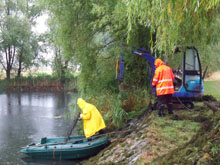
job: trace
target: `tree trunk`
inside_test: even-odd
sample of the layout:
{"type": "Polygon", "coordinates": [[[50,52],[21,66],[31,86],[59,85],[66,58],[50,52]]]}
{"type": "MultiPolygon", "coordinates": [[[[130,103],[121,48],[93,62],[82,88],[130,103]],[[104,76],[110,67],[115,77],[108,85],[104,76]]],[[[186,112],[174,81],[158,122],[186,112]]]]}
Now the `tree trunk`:
{"type": "Polygon", "coordinates": [[[6,75],[8,80],[10,79],[10,75],[11,69],[10,67],[7,67],[6,71],[6,75]]]}
{"type": "Polygon", "coordinates": [[[61,79],[60,80],[62,85],[64,85],[66,81],[66,77],[65,73],[66,75],[67,64],[67,60],[65,60],[65,62],[64,66],[61,66],[61,79]]]}
{"type": "Polygon", "coordinates": [[[64,67],[62,67],[61,72],[61,76],[60,81],[62,85],[65,84],[65,80],[66,82],[65,77],[65,71],[64,67]]]}
{"type": "Polygon", "coordinates": [[[19,60],[19,66],[17,74],[17,78],[20,78],[21,76],[21,60],[19,60]]]}
{"type": "Polygon", "coordinates": [[[20,78],[21,74],[21,68],[19,68],[17,74],[17,78],[20,78]]]}
{"type": "Polygon", "coordinates": [[[7,62],[6,66],[7,64],[5,71],[6,69],[6,76],[8,80],[10,79],[10,75],[12,66],[12,50],[10,46],[9,46],[6,51],[6,64],[7,62]]]}

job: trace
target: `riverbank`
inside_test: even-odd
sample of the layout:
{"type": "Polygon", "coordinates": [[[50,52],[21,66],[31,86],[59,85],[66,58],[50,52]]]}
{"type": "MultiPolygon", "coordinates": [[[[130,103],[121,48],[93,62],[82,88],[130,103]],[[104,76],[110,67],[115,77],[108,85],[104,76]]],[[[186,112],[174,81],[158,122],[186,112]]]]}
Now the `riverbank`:
{"type": "Polygon", "coordinates": [[[40,76],[31,76],[19,78],[14,78],[9,80],[5,79],[4,80],[0,80],[0,91],[9,92],[43,92],[41,91],[48,92],[53,92],[68,91],[72,91],[76,92],[77,91],[76,87],[77,85],[76,78],[68,79],[66,80],[65,84],[62,84],[60,80],[58,78],[51,75],[44,75],[40,76]]]}
{"type": "Polygon", "coordinates": [[[183,109],[178,109],[174,110],[174,115],[167,115],[163,118],[157,117],[157,110],[151,112],[148,108],[145,112],[138,117],[132,120],[122,129],[111,136],[111,144],[96,156],[91,158],[87,161],[84,161],[83,164],[91,165],[94,164],[146,164],[194,164],[199,165],[203,164],[207,165],[212,164],[220,164],[220,104],[219,99],[220,93],[218,89],[219,81],[204,81],[205,95],[202,100],[208,100],[217,108],[212,109],[202,102],[195,103],[195,108],[191,110],[183,109]],[[210,95],[214,96],[219,101],[217,101],[212,97],[210,95]]]}
{"type": "Polygon", "coordinates": [[[157,117],[157,110],[150,113],[147,111],[139,117],[129,122],[127,126],[119,133],[113,136],[111,145],[106,148],[96,156],[83,163],[88,165],[95,164],[161,164],[218,164],[220,161],[220,111],[214,112],[199,102],[192,111],[186,110],[175,110],[175,115],[166,115],[166,117],[162,118],[157,117]]]}

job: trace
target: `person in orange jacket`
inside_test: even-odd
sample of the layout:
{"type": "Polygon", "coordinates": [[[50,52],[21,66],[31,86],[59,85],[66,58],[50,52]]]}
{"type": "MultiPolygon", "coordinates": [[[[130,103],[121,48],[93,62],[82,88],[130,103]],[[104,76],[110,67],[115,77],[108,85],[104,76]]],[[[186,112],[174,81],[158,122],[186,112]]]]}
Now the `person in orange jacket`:
{"type": "Polygon", "coordinates": [[[160,58],[156,59],[154,64],[156,67],[155,74],[152,82],[152,86],[155,87],[156,85],[156,93],[158,101],[159,107],[159,109],[158,116],[162,117],[166,114],[164,114],[165,105],[167,105],[168,111],[169,114],[173,114],[172,95],[173,94],[175,93],[174,88],[173,79],[174,81],[174,75],[172,70],[169,66],[165,65],[165,64],[160,58]]]}

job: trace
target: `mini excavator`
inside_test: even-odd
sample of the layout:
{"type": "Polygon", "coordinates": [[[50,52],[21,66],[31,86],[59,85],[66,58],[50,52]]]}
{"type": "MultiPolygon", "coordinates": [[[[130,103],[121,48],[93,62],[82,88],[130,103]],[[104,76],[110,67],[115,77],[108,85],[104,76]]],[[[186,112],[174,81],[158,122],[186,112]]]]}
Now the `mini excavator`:
{"type": "MultiPolygon", "coordinates": [[[[207,70],[207,67],[204,72],[203,74],[202,71],[198,50],[194,47],[187,47],[184,52],[177,51],[177,52],[174,57],[170,62],[168,66],[170,66],[173,70],[173,71],[175,78],[174,82],[175,90],[175,94],[172,95],[172,100],[174,104],[181,104],[190,109],[193,109],[194,107],[193,101],[199,100],[202,96],[204,92],[203,81],[205,75],[207,70]]],[[[136,55],[140,58],[144,58],[151,67],[151,74],[149,74],[149,79],[152,81],[154,74],[156,68],[155,67],[154,63],[155,59],[154,57],[150,52],[140,48],[136,50],[132,50],[132,53],[136,55]]],[[[120,83],[121,82],[123,81],[124,65],[124,54],[121,54],[117,63],[117,72],[116,76],[120,83]]],[[[155,88],[153,93],[155,94],[155,88]]]]}

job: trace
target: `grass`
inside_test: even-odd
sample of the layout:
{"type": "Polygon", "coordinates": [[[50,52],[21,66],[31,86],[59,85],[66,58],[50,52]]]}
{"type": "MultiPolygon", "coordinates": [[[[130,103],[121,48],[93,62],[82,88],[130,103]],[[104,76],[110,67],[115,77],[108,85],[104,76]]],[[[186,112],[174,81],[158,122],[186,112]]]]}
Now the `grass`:
{"type": "MultiPolygon", "coordinates": [[[[170,118],[168,116],[164,118],[155,118],[157,119],[153,120],[151,126],[148,128],[155,130],[159,136],[159,137],[163,137],[161,138],[166,141],[166,144],[170,144],[174,143],[177,146],[181,145],[187,142],[199,129],[200,128],[198,123],[188,120],[174,120],[170,118]]],[[[188,115],[192,112],[185,111],[181,111],[183,112],[176,112],[174,113],[180,114],[184,114],[188,115]]]]}
{"type": "Polygon", "coordinates": [[[155,158],[155,163],[158,164],[195,164],[199,165],[204,164],[204,165],[215,164],[219,164],[220,162],[219,156],[220,152],[219,143],[219,135],[218,128],[220,123],[212,125],[212,121],[213,116],[210,118],[206,118],[208,119],[206,120],[210,122],[204,122],[201,123],[202,127],[198,132],[190,141],[179,147],[171,151],[167,154],[163,156],[156,159],[155,158]],[[209,125],[209,128],[203,129],[206,127],[203,127],[209,125]]]}
{"type": "Polygon", "coordinates": [[[220,89],[219,91],[220,85],[220,81],[205,81],[204,84],[204,94],[206,95],[210,95],[214,96],[217,100],[220,100],[220,89]]]}
{"type": "Polygon", "coordinates": [[[194,112],[198,117],[201,113],[197,111],[196,112],[188,111],[177,111],[179,110],[175,111],[175,115],[170,115],[172,116],[167,115],[163,118],[161,118],[157,117],[157,112],[155,111],[151,114],[150,119],[151,117],[150,125],[146,128],[145,132],[146,136],[146,140],[148,141],[149,147],[142,151],[142,155],[139,159],[137,164],[150,164],[151,161],[156,158],[167,154],[171,151],[178,148],[178,147],[183,146],[190,141],[191,138],[197,134],[197,133],[200,129],[200,123],[196,122],[190,118],[194,112]]]}

